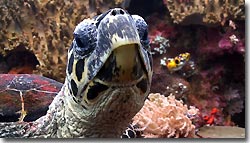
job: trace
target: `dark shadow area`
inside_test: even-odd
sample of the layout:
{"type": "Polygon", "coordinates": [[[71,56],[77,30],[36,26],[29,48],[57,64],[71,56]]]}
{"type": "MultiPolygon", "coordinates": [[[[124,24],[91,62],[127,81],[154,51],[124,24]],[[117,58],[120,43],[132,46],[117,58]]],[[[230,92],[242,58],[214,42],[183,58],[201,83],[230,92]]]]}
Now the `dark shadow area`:
{"type": "Polygon", "coordinates": [[[154,13],[162,13],[166,11],[167,11],[166,7],[164,6],[163,1],[155,0],[131,0],[129,7],[127,9],[130,14],[137,14],[145,18],[146,17],[154,13]]]}
{"type": "Polygon", "coordinates": [[[15,49],[9,52],[8,53],[4,58],[4,60],[8,66],[9,67],[8,72],[9,73],[17,74],[32,73],[33,70],[35,70],[37,65],[39,65],[39,62],[36,57],[32,52],[27,50],[24,46],[20,46],[15,49]]]}

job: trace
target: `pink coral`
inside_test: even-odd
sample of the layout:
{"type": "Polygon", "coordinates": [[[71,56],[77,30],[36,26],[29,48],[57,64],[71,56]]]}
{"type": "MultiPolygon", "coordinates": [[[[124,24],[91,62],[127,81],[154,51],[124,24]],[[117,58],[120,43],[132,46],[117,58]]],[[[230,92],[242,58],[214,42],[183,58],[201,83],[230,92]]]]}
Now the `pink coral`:
{"type": "Polygon", "coordinates": [[[218,47],[222,50],[225,50],[230,52],[234,52],[234,51],[239,53],[244,54],[245,50],[245,46],[244,39],[240,39],[240,36],[236,34],[237,35],[233,34],[235,33],[230,31],[223,35],[223,36],[218,43],[218,47]]]}
{"type": "Polygon", "coordinates": [[[177,138],[180,137],[191,137],[194,133],[195,127],[192,123],[191,118],[190,120],[189,116],[193,117],[198,113],[198,109],[192,106],[189,110],[186,104],[185,106],[182,101],[176,100],[174,96],[172,95],[165,97],[165,96],[158,93],[154,93],[156,94],[150,94],[143,107],[135,116],[133,119],[133,124],[137,124],[143,132],[143,136],[147,138],[160,138],[164,137],[168,138],[173,137],[177,138]]]}
{"type": "Polygon", "coordinates": [[[232,49],[233,45],[233,42],[230,41],[229,36],[223,36],[222,38],[218,43],[218,47],[225,50],[229,50],[232,49]]]}
{"type": "Polygon", "coordinates": [[[236,29],[230,28],[225,26],[224,29],[226,29],[225,31],[221,33],[221,29],[219,28],[211,28],[204,30],[199,31],[200,33],[198,34],[202,35],[199,42],[199,53],[213,56],[214,55],[222,55],[225,53],[231,53],[236,52],[241,54],[245,54],[245,42],[244,27],[240,22],[240,28],[236,29]]]}

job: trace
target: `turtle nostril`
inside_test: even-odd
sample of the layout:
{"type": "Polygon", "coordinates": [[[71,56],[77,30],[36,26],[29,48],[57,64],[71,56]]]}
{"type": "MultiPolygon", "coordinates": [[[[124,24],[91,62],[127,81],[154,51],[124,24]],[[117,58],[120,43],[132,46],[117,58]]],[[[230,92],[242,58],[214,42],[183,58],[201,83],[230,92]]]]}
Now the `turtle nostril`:
{"type": "Polygon", "coordinates": [[[117,15],[121,14],[121,15],[125,14],[125,11],[121,9],[115,9],[111,11],[111,15],[113,16],[117,16],[115,15],[119,14],[117,15]]]}
{"type": "Polygon", "coordinates": [[[110,13],[114,16],[116,15],[116,11],[114,10],[110,13]]]}
{"type": "Polygon", "coordinates": [[[122,10],[120,10],[120,14],[123,14],[126,13],[122,10]]]}

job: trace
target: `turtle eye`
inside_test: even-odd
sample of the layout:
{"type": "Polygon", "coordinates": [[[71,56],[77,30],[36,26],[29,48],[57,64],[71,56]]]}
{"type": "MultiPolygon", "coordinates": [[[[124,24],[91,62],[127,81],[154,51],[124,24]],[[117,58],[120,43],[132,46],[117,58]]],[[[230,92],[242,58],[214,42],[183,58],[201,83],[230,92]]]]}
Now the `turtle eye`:
{"type": "Polygon", "coordinates": [[[149,45],[148,32],[146,29],[141,37],[141,41],[143,45],[148,46],[149,45]]]}
{"type": "Polygon", "coordinates": [[[139,34],[142,45],[147,48],[149,44],[148,35],[148,26],[146,22],[145,22],[143,18],[137,15],[132,15],[133,20],[134,19],[137,30],[139,34]]]}
{"type": "Polygon", "coordinates": [[[75,40],[78,47],[85,47],[86,45],[86,43],[84,43],[79,39],[81,38],[75,37],[75,40]]]}
{"type": "Polygon", "coordinates": [[[94,50],[94,48],[91,44],[91,42],[90,44],[91,40],[83,39],[85,38],[80,38],[77,36],[75,36],[75,45],[76,43],[75,48],[76,55],[77,54],[81,56],[84,56],[89,54],[90,53],[94,50]]]}
{"type": "Polygon", "coordinates": [[[142,40],[145,40],[143,41],[148,40],[148,31],[146,30],[143,35],[142,38],[142,40]]]}
{"type": "Polygon", "coordinates": [[[96,26],[94,22],[89,20],[85,20],[83,21],[77,25],[74,31],[73,36],[74,34],[74,39],[73,43],[74,45],[74,49],[76,56],[81,56],[79,57],[85,56],[92,52],[93,52],[96,46],[96,39],[97,35],[96,26]]]}

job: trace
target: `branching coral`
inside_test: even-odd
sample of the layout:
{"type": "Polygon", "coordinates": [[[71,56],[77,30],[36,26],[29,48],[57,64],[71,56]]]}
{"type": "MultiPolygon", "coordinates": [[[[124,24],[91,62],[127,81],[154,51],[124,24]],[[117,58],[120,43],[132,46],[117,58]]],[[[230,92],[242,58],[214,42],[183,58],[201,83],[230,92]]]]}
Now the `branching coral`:
{"type": "Polygon", "coordinates": [[[169,40],[161,36],[157,35],[151,42],[151,44],[150,44],[153,48],[152,54],[156,54],[157,53],[161,54],[165,54],[167,50],[168,47],[170,47],[169,40]]]}
{"type": "Polygon", "coordinates": [[[170,12],[170,14],[174,21],[174,23],[191,23],[196,22],[202,24],[202,23],[209,24],[223,23],[227,20],[231,18],[232,19],[242,19],[245,17],[244,14],[244,0],[226,1],[228,0],[197,0],[193,1],[189,0],[163,0],[166,5],[166,6],[170,12]]]}
{"type": "Polygon", "coordinates": [[[143,132],[143,136],[147,138],[153,138],[155,137],[160,138],[164,137],[168,138],[173,137],[177,138],[180,137],[191,137],[194,133],[195,127],[192,123],[191,119],[188,117],[192,117],[194,116],[198,113],[198,109],[194,107],[190,107],[190,109],[188,109],[187,105],[184,105],[182,101],[177,101],[173,95],[166,97],[165,96],[158,93],[155,94],[150,94],[143,107],[136,115],[133,119],[133,124],[137,124],[143,132]]]}

